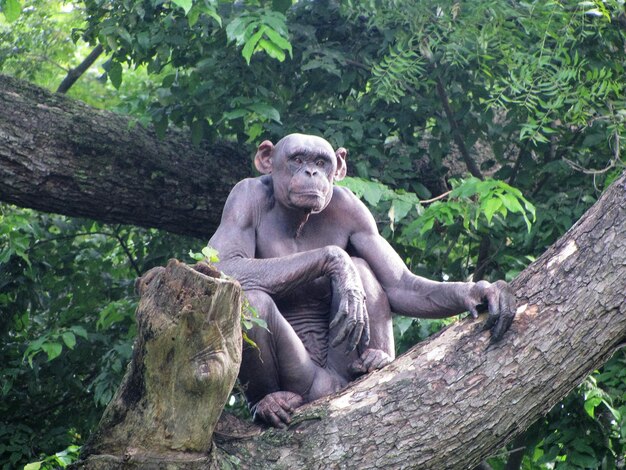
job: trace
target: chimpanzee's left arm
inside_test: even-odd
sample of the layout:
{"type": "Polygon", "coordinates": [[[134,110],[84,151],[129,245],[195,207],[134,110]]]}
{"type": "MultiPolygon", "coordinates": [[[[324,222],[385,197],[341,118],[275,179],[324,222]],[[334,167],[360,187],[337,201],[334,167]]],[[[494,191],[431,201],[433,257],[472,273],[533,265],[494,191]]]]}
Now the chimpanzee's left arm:
{"type": "Polygon", "coordinates": [[[364,205],[350,193],[346,198],[353,221],[353,231],[350,237],[350,243],[358,256],[366,260],[387,294],[393,312],[409,316],[429,318],[441,318],[469,311],[475,318],[478,314],[478,310],[486,306],[490,315],[484,327],[491,329],[493,342],[499,340],[510,326],[515,315],[516,305],[515,296],[506,282],[502,281],[491,283],[486,281],[472,282],[437,282],[415,275],[409,271],[400,257],[389,244],[379,234],[373,217],[364,205]]]}

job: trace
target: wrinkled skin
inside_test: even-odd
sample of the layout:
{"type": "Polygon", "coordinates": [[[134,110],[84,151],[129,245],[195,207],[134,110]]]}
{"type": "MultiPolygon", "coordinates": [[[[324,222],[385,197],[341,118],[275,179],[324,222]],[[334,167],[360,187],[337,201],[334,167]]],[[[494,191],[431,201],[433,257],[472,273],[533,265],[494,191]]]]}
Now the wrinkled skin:
{"type": "Polygon", "coordinates": [[[357,376],[383,367],[394,359],[391,311],[412,317],[441,318],[468,311],[475,317],[485,307],[489,313],[485,328],[490,329],[494,342],[502,338],[515,316],[515,299],[506,282],[435,282],[412,274],[392,248],[379,234],[371,212],[347,189],[332,184],[346,175],[346,149],[335,149],[322,138],[294,133],[274,144],[266,140],[258,148],[254,163],[263,176],[243,180],[234,187],[226,203],[221,223],[209,244],[219,251],[221,270],[239,280],[251,305],[268,324],[268,330],[256,326],[248,333],[259,349],[244,346],[243,359],[239,377],[256,418],[276,427],[287,426],[294,409],[302,404],[338,391],[357,376]]]}

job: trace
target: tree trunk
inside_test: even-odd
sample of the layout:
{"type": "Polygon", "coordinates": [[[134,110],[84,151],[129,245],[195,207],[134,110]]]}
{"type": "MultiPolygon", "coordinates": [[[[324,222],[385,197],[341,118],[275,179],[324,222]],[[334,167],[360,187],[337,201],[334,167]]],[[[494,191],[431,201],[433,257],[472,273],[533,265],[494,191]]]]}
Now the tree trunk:
{"type": "MultiPolygon", "coordinates": [[[[490,344],[489,333],[480,331],[482,320],[467,319],[456,323],[434,337],[422,342],[382,370],[367,375],[336,395],[319,400],[298,409],[288,430],[267,430],[223,416],[215,434],[215,444],[206,458],[180,464],[180,468],[236,467],[249,468],[387,468],[460,469],[474,467],[543,415],[591,372],[604,363],[626,338],[626,180],[626,174],[616,182],[573,228],[513,282],[518,300],[518,314],[510,330],[499,344],[490,344]]],[[[148,461],[127,459],[126,465],[140,467],[148,461]]],[[[152,468],[166,468],[168,462],[151,460],[152,468]]],[[[120,456],[109,456],[109,461],[120,463],[120,456]]]]}
{"type": "Polygon", "coordinates": [[[124,463],[145,465],[152,462],[168,462],[181,466],[188,462],[206,461],[207,451],[211,449],[213,431],[236,379],[241,361],[242,337],[240,324],[241,312],[241,288],[235,281],[220,279],[220,273],[215,270],[211,277],[199,273],[181,262],[172,259],[166,268],[158,267],[145,274],[137,283],[141,298],[137,311],[138,334],[133,347],[133,356],[123,380],[113,400],[109,403],[97,428],[80,451],[84,457],[90,456],[85,465],[93,469],[117,468],[124,463]]]}
{"type": "Polygon", "coordinates": [[[159,140],[153,131],[138,125],[133,127],[129,119],[113,113],[95,109],[79,102],[9,77],[0,75],[0,200],[21,206],[73,216],[86,217],[110,223],[124,223],[160,228],[173,232],[208,239],[219,223],[224,202],[235,182],[251,174],[251,158],[234,144],[227,143],[192,145],[190,137],[182,132],[170,132],[165,140],[159,140]]]}

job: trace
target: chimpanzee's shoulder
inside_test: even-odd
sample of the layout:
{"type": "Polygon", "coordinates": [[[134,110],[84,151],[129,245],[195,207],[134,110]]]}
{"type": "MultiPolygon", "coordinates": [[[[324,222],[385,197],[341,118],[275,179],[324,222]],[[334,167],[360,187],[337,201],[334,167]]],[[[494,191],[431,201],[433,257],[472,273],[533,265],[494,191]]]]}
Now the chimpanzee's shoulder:
{"type": "Polygon", "coordinates": [[[331,202],[333,217],[341,217],[337,219],[342,221],[343,227],[355,232],[372,231],[377,231],[375,222],[372,215],[369,210],[361,200],[348,188],[338,186],[334,186],[333,198],[331,202]],[[335,215],[340,213],[340,216],[335,215]]]}
{"type": "Polygon", "coordinates": [[[351,190],[345,187],[341,186],[333,185],[333,201],[342,206],[348,206],[359,207],[363,204],[361,202],[351,190]]]}
{"type": "Polygon", "coordinates": [[[258,201],[270,198],[272,194],[273,190],[271,179],[268,175],[252,178],[246,178],[238,182],[233,188],[231,194],[237,197],[243,197],[247,199],[258,201]]]}

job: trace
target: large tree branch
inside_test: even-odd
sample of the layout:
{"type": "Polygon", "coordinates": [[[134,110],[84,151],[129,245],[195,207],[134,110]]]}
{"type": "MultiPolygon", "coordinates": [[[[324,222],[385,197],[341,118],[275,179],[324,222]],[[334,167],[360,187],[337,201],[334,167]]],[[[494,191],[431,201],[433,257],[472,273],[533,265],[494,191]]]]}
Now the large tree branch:
{"type": "Polygon", "coordinates": [[[591,372],[605,362],[626,338],[626,176],[621,177],[572,229],[513,282],[519,304],[518,315],[510,331],[500,344],[490,345],[488,332],[480,332],[480,321],[467,320],[455,324],[434,338],[420,344],[382,370],[369,375],[340,394],[307,406],[295,415],[295,421],[302,420],[288,431],[268,431],[254,439],[223,446],[223,450],[246,458],[252,465],[265,455],[276,455],[275,467],[308,468],[324,463],[331,467],[370,468],[395,468],[409,461],[416,468],[448,469],[473,467],[543,415],[591,372]]]}
{"type": "MultiPolygon", "coordinates": [[[[288,430],[265,429],[224,418],[216,433],[216,442],[208,457],[195,454],[174,456],[177,468],[220,468],[233,463],[242,468],[383,468],[458,469],[474,467],[543,415],[591,372],[605,362],[626,338],[626,178],[624,174],[572,229],[512,283],[519,302],[518,314],[510,330],[499,344],[491,344],[489,333],[482,331],[482,320],[463,320],[415,347],[382,370],[369,374],[339,393],[300,408],[288,430]]],[[[79,466],[87,468],[117,468],[124,461],[129,465],[164,465],[175,461],[166,455],[135,450],[124,457],[119,454],[93,455],[79,466]]],[[[155,287],[154,291],[167,307],[173,298],[183,306],[192,305],[205,291],[200,282],[196,292],[188,289],[194,282],[166,276],[155,287]],[[163,294],[165,285],[176,286],[171,294],[163,294]]],[[[187,268],[185,276],[200,276],[187,268]]]]}
{"type": "Polygon", "coordinates": [[[222,143],[193,146],[188,135],[180,132],[170,132],[164,140],[159,140],[153,131],[137,125],[133,127],[129,119],[113,113],[95,109],[78,102],[18,80],[0,75],[0,200],[26,207],[73,216],[86,217],[111,223],[125,223],[157,228],[208,239],[219,223],[222,208],[229,191],[236,182],[252,173],[249,156],[234,144],[222,143]]]}

